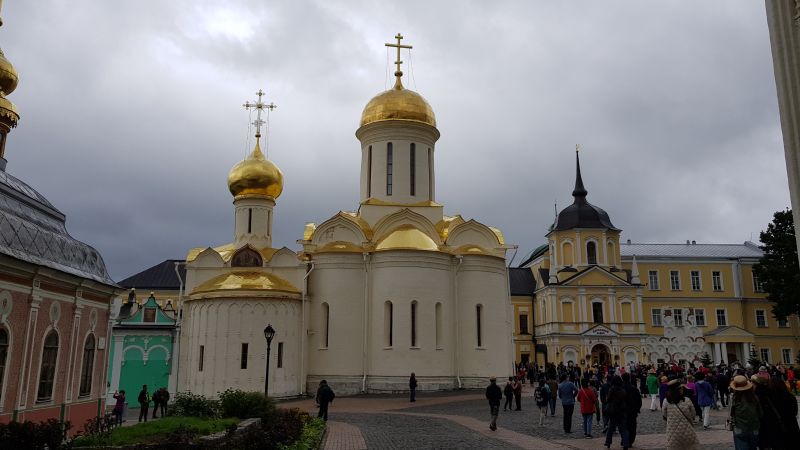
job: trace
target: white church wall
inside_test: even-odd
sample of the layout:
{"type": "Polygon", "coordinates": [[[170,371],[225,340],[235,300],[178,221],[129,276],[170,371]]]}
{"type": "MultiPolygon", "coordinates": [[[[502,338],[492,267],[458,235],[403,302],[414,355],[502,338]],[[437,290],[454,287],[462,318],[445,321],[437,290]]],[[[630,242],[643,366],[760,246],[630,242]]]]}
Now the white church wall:
{"type": "Polygon", "coordinates": [[[363,329],[364,293],[364,266],[362,253],[324,253],[316,255],[313,271],[308,279],[309,301],[309,331],[307,343],[308,359],[309,389],[316,389],[316,382],[327,377],[332,383],[336,376],[357,377],[363,373],[363,329]],[[324,335],[325,327],[322,303],[329,305],[329,347],[324,346],[324,335]]]}
{"type": "Polygon", "coordinates": [[[501,376],[512,371],[512,364],[510,352],[511,338],[508,311],[507,278],[504,260],[485,256],[464,256],[457,279],[459,316],[461,323],[460,361],[462,382],[468,387],[479,387],[485,384],[488,377],[492,375],[501,376]],[[482,305],[481,330],[481,346],[477,341],[477,305],[482,305]]]}
{"type": "Polygon", "coordinates": [[[427,389],[426,383],[434,384],[441,389],[441,385],[453,386],[452,348],[447,337],[453,323],[449,314],[452,297],[452,259],[450,255],[434,252],[400,251],[374,253],[372,261],[370,326],[369,391],[388,391],[407,390],[407,380],[411,372],[415,372],[420,379],[420,389],[427,389]],[[388,346],[385,340],[385,304],[389,300],[393,306],[393,328],[392,345],[388,346]],[[411,301],[417,301],[417,346],[411,347],[411,301]],[[439,302],[443,304],[442,339],[438,349],[436,343],[436,306],[439,302]]]}
{"type": "Polygon", "coordinates": [[[299,334],[300,314],[298,301],[257,298],[243,299],[216,299],[187,301],[185,315],[191,317],[181,337],[182,355],[182,381],[180,389],[216,398],[219,392],[232,388],[250,391],[263,391],[266,368],[266,342],[262,331],[267,324],[272,324],[277,331],[272,343],[270,374],[270,395],[277,397],[296,395],[299,372],[299,334]],[[248,343],[246,368],[242,368],[242,343],[248,343]],[[282,367],[277,367],[280,342],[283,343],[282,367]],[[200,346],[203,346],[203,363],[200,371],[200,346]]]}

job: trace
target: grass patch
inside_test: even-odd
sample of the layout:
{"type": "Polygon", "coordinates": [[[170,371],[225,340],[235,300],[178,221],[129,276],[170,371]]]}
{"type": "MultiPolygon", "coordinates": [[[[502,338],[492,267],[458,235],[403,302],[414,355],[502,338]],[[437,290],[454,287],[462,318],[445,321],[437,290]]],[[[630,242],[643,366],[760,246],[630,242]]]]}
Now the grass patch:
{"type": "Polygon", "coordinates": [[[214,419],[192,417],[171,416],[145,423],[141,423],[128,427],[119,427],[113,430],[110,438],[82,437],[75,440],[73,446],[116,445],[126,445],[140,443],[148,443],[157,442],[181,427],[197,430],[197,435],[207,435],[226,430],[231,425],[239,422],[238,418],[214,419]]]}

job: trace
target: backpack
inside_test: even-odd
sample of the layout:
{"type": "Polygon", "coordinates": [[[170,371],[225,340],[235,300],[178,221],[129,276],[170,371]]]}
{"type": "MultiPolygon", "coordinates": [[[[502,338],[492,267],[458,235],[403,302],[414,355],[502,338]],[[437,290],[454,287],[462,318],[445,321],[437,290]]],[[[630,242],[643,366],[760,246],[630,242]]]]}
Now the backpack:
{"type": "Polygon", "coordinates": [[[542,406],[547,403],[546,394],[542,387],[537,387],[534,392],[534,399],[537,405],[538,406],[542,406]]]}

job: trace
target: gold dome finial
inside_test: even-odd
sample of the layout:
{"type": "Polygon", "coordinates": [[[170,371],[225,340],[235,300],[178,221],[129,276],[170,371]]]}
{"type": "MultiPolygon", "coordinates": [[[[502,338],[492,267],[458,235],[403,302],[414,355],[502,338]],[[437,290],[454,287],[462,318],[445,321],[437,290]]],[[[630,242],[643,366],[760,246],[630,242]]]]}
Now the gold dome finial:
{"type": "MultiPolygon", "coordinates": [[[[16,89],[19,78],[17,73],[11,62],[6,59],[1,49],[0,51],[0,171],[5,170],[5,161],[4,157],[6,141],[8,133],[16,126],[20,118],[19,112],[14,104],[5,97],[10,94],[16,89]]],[[[0,0],[0,11],[4,1],[0,0]]],[[[0,26],[2,26],[2,19],[0,19],[0,26]]]]}
{"type": "Polygon", "coordinates": [[[276,107],[271,101],[268,105],[262,101],[264,91],[260,90],[256,94],[259,98],[254,102],[247,101],[242,105],[249,110],[255,110],[257,114],[256,120],[252,123],[256,128],[256,142],[253,150],[245,159],[234,166],[228,174],[228,186],[231,193],[236,197],[247,195],[257,195],[269,197],[274,200],[278,198],[282,192],[283,186],[283,175],[279,168],[271,161],[267,159],[260,146],[261,128],[265,123],[260,117],[263,110],[273,111],[276,107]]]}
{"type": "Polygon", "coordinates": [[[402,63],[400,56],[400,49],[413,49],[412,45],[401,45],[402,34],[398,33],[395,37],[397,43],[388,43],[384,45],[397,49],[396,68],[396,82],[392,89],[383,92],[372,98],[363,110],[360,125],[363,126],[375,122],[394,120],[399,120],[424,123],[436,127],[435,116],[432,109],[426,100],[419,94],[403,87],[401,80],[403,73],[400,68],[402,63]]]}
{"type": "Polygon", "coordinates": [[[403,89],[402,85],[401,80],[403,73],[400,68],[402,62],[400,58],[400,54],[401,48],[412,49],[413,47],[409,45],[401,45],[401,41],[403,38],[402,34],[398,33],[395,37],[398,43],[386,43],[385,46],[388,47],[392,47],[397,49],[397,57],[395,62],[396,68],[395,76],[396,78],[394,89],[398,90],[403,89]]]}

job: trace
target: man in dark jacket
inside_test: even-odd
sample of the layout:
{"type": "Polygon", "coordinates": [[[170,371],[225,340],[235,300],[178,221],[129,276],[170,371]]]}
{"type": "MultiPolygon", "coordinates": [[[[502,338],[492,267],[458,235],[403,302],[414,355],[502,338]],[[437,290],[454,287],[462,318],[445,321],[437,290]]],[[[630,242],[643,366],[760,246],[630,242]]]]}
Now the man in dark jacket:
{"type": "Polygon", "coordinates": [[[332,389],[328,385],[326,380],[322,380],[319,385],[315,398],[316,402],[319,406],[319,410],[318,417],[323,418],[324,422],[328,420],[328,407],[330,402],[331,404],[335,397],[335,394],[332,389]]]}
{"type": "Polygon", "coordinates": [[[628,442],[630,446],[632,446],[636,437],[637,431],[637,418],[642,405],[642,400],[640,392],[631,382],[631,375],[627,372],[622,375],[623,385],[626,395],[626,427],[628,431],[628,442]]]}
{"type": "Polygon", "coordinates": [[[150,396],[147,390],[147,385],[143,385],[143,387],[138,396],[137,400],[140,406],[140,412],[138,421],[141,422],[143,418],[147,423],[150,398],[150,396]]]}
{"type": "Polygon", "coordinates": [[[496,423],[499,411],[500,402],[503,396],[502,391],[496,383],[496,377],[492,376],[490,379],[490,384],[486,387],[485,395],[489,403],[491,419],[490,421],[489,428],[493,431],[497,429],[496,423]]]}
{"type": "Polygon", "coordinates": [[[606,433],[605,446],[610,447],[615,430],[619,430],[621,437],[623,449],[627,450],[630,446],[628,442],[628,433],[626,424],[627,406],[628,405],[626,392],[621,379],[619,376],[613,376],[611,382],[611,386],[608,392],[605,414],[609,417],[609,424],[606,433]]]}

